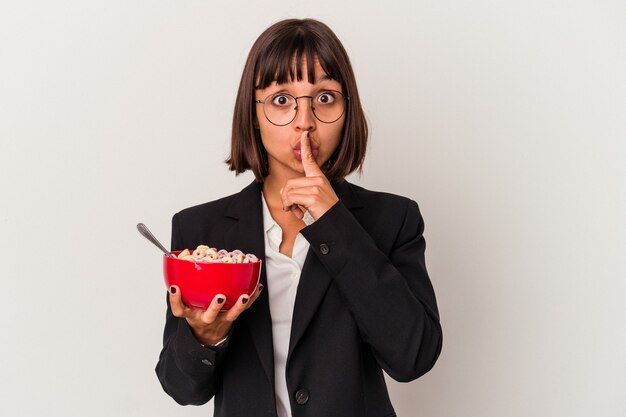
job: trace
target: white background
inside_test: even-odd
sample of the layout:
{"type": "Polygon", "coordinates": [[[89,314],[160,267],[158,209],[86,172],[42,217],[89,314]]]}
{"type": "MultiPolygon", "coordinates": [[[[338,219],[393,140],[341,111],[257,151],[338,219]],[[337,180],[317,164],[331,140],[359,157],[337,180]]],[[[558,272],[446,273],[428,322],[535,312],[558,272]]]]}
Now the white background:
{"type": "Polygon", "coordinates": [[[208,416],[213,406],[179,407],[162,391],[153,370],[160,349],[165,303],[159,252],[139,236],[134,225],[142,220],[168,245],[171,215],[180,209],[239,191],[253,179],[249,173],[236,178],[221,161],[227,156],[232,108],[244,60],[255,38],[271,23],[286,17],[315,17],[329,24],[344,43],[352,59],[372,134],[364,175],[350,180],[369,188],[403,194],[418,201],[426,221],[427,261],[438,298],[444,331],[444,350],[433,372],[410,384],[390,383],[390,391],[399,416],[459,417],[626,416],[626,260],[626,2],[589,0],[342,2],[240,1],[176,0],[21,1],[0,3],[0,237],[0,291],[0,416],[208,416]]]}

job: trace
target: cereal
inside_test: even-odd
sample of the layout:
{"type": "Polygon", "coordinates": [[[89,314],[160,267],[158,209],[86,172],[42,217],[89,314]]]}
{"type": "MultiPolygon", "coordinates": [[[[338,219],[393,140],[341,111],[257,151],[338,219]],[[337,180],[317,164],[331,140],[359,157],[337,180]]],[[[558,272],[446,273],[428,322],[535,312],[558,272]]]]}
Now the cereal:
{"type": "Polygon", "coordinates": [[[225,256],[221,258],[218,258],[217,262],[228,263],[234,263],[235,261],[234,259],[229,256],[225,256]]]}
{"type": "Polygon", "coordinates": [[[200,245],[192,252],[188,249],[183,250],[178,256],[178,259],[195,262],[210,263],[250,263],[257,262],[258,258],[252,254],[245,254],[240,250],[234,250],[230,252],[224,249],[213,248],[206,245],[200,245]]]}
{"type": "Polygon", "coordinates": [[[200,245],[193,251],[192,256],[197,260],[199,260],[205,257],[207,253],[210,249],[208,246],[204,245],[200,245]]]}

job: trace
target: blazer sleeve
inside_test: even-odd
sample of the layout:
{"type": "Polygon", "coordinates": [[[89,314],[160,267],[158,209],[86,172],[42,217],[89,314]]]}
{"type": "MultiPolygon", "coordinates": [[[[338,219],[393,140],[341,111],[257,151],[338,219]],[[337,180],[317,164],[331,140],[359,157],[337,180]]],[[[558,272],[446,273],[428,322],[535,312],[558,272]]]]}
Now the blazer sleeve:
{"type": "MultiPolygon", "coordinates": [[[[220,376],[222,358],[227,347],[228,341],[218,347],[204,347],[198,342],[186,320],[173,316],[170,305],[168,295],[167,302],[166,322],[163,339],[163,347],[155,370],[159,380],[165,392],[181,405],[200,405],[209,401],[215,394],[220,376]]],[[[172,219],[172,250],[184,249],[183,244],[183,237],[180,230],[177,213],[172,219]]]]}
{"type": "Polygon", "coordinates": [[[425,241],[423,236],[424,224],[417,203],[408,199],[400,199],[403,205],[396,205],[394,211],[400,214],[401,221],[390,222],[384,232],[394,242],[384,252],[378,247],[376,242],[351,213],[340,201],[314,223],[301,231],[320,261],[332,277],[352,313],[364,342],[368,344],[382,369],[395,380],[403,382],[414,380],[429,371],[434,365],[441,351],[443,338],[434,291],[425,266],[425,241]]]}

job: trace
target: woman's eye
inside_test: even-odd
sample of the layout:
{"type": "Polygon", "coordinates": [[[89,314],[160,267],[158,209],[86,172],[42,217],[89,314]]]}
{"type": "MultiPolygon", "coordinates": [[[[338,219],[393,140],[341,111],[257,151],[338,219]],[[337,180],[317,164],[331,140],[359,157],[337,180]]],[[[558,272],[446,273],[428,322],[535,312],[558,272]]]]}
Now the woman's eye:
{"type": "Polygon", "coordinates": [[[323,105],[326,105],[331,104],[335,101],[335,97],[333,93],[329,92],[323,92],[317,96],[317,102],[323,105]]]}
{"type": "Polygon", "coordinates": [[[289,101],[289,96],[283,95],[277,95],[272,98],[272,104],[279,106],[285,106],[289,104],[290,100],[289,101]]]}

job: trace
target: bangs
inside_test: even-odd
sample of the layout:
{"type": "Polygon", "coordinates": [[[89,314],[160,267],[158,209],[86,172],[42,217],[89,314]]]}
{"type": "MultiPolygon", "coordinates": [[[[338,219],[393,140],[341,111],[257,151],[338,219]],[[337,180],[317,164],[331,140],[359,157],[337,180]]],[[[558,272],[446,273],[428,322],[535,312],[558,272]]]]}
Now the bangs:
{"type": "Polygon", "coordinates": [[[327,76],[343,85],[344,81],[341,77],[341,72],[336,55],[316,37],[311,32],[298,28],[295,34],[291,32],[281,33],[268,44],[259,58],[257,67],[255,70],[257,83],[255,89],[265,89],[274,82],[280,84],[307,79],[311,83],[315,83],[315,60],[317,59],[321,67],[327,76]],[[302,73],[304,68],[307,73],[302,73]],[[306,68],[302,67],[306,62],[306,68]]]}

